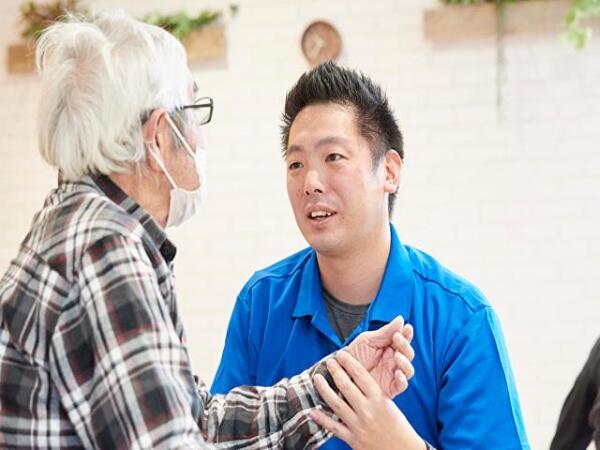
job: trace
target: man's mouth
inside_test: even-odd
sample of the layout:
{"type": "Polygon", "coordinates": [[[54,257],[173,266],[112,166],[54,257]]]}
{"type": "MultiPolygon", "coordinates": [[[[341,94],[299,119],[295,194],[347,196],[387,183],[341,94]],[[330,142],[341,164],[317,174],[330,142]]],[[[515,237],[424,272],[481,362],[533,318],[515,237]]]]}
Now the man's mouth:
{"type": "Polygon", "coordinates": [[[316,210],[309,213],[308,216],[309,219],[315,221],[322,221],[336,214],[335,212],[326,211],[322,210],[316,210]]]}

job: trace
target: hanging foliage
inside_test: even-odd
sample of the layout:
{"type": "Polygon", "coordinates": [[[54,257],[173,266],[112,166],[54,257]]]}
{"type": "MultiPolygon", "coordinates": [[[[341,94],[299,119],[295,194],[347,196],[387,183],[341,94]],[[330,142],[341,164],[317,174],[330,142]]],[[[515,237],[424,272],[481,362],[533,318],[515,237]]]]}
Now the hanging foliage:
{"type": "Polygon", "coordinates": [[[182,39],[190,34],[194,30],[202,27],[216,21],[221,15],[221,11],[205,10],[196,16],[189,16],[186,12],[181,12],[171,15],[156,13],[147,14],[143,19],[147,23],[161,27],[170,32],[180,39],[182,39]]]}
{"type": "MultiPolygon", "coordinates": [[[[87,19],[91,15],[86,8],[82,7],[79,0],[59,0],[41,3],[35,0],[26,0],[21,7],[22,19],[25,25],[22,36],[28,38],[37,39],[46,27],[55,22],[63,20],[70,14],[87,19]]],[[[150,24],[160,26],[173,34],[180,39],[186,38],[192,31],[214,22],[221,17],[222,11],[204,10],[197,15],[190,16],[185,11],[173,14],[153,13],[146,15],[142,20],[150,24]]],[[[232,4],[229,6],[231,17],[238,12],[238,5],[232,4]]]]}
{"type": "Polygon", "coordinates": [[[567,31],[563,35],[563,39],[579,50],[585,47],[592,35],[592,31],[591,27],[582,25],[581,21],[587,18],[600,17],[600,0],[574,0],[573,4],[567,13],[565,20],[567,31]]]}
{"type": "Polygon", "coordinates": [[[37,39],[42,34],[43,30],[53,23],[63,20],[67,17],[67,13],[82,17],[87,17],[90,13],[80,5],[79,0],[58,0],[41,4],[34,0],[28,0],[21,5],[21,10],[22,20],[25,26],[21,34],[25,38],[37,39]]]}

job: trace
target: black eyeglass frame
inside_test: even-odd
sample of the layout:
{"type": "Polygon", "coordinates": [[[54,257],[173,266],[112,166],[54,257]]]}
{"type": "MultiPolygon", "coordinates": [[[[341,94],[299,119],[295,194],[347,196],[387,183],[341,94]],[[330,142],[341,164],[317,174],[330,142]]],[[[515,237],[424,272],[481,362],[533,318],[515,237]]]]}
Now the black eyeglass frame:
{"type": "Polygon", "coordinates": [[[210,122],[212,118],[214,107],[214,103],[212,97],[202,97],[197,99],[193,104],[181,106],[179,109],[183,110],[188,109],[194,110],[204,108],[209,108],[209,111],[207,117],[201,121],[200,125],[204,125],[210,122]]]}

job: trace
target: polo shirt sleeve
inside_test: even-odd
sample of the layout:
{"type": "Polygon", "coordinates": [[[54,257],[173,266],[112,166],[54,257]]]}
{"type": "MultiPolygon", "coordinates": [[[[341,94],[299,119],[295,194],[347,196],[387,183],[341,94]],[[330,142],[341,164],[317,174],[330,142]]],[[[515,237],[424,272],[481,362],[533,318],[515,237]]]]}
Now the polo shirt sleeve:
{"type": "Polygon", "coordinates": [[[220,364],[212,384],[211,389],[211,393],[226,393],[236,387],[246,385],[256,385],[256,380],[255,359],[256,352],[252,343],[250,335],[250,330],[251,316],[248,298],[242,292],[237,299],[229,323],[224,347],[220,364]]]}
{"type": "Polygon", "coordinates": [[[524,428],[514,380],[498,318],[490,307],[486,307],[474,313],[459,331],[447,349],[443,358],[443,369],[440,381],[439,392],[438,417],[440,429],[439,438],[439,447],[446,449],[492,449],[497,450],[530,449],[524,428]]]}

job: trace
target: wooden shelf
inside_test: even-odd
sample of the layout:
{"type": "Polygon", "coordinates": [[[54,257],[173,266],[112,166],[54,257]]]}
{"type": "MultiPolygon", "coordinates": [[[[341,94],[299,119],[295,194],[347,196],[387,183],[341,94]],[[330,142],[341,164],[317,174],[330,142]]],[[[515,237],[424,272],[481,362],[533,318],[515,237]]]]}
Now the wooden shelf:
{"type": "Polygon", "coordinates": [[[35,69],[34,42],[27,40],[25,40],[20,42],[8,45],[6,55],[6,60],[7,72],[11,74],[24,74],[33,72],[35,69]]]}
{"type": "MultiPolygon", "coordinates": [[[[477,5],[445,5],[432,9],[425,10],[423,18],[423,29],[425,40],[440,43],[482,38],[488,38],[496,36],[497,13],[495,4],[486,3],[477,5]]],[[[543,34],[547,33],[558,34],[563,30],[564,18],[568,9],[572,4],[572,0],[533,0],[529,1],[510,3],[505,4],[505,12],[504,35],[543,34]]]]}
{"type": "Polygon", "coordinates": [[[193,32],[182,41],[186,49],[189,62],[198,62],[221,59],[225,57],[226,53],[226,43],[224,26],[220,25],[209,25],[193,31],[193,32]]]}
{"type": "MultiPolygon", "coordinates": [[[[216,61],[224,59],[226,55],[226,43],[224,26],[220,25],[208,25],[199,29],[195,30],[182,41],[186,49],[188,57],[188,61],[192,63],[197,62],[216,61]]],[[[31,41],[24,41],[7,46],[6,61],[7,72],[11,74],[25,74],[34,72],[35,68],[35,62],[34,58],[35,44],[31,41]]]]}

